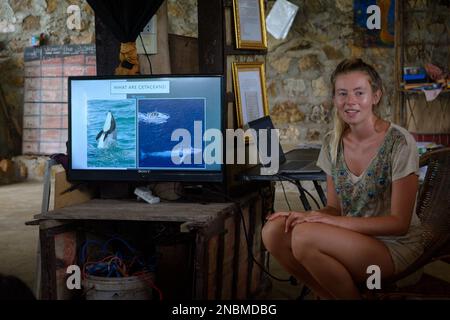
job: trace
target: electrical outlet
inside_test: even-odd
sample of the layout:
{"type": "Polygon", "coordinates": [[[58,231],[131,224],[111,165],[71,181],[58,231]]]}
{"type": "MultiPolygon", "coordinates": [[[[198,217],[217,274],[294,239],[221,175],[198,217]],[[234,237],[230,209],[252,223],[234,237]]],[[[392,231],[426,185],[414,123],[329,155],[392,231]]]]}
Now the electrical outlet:
{"type": "Polygon", "coordinates": [[[145,54],[147,51],[147,54],[157,54],[157,15],[154,15],[150,21],[147,24],[142,31],[140,35],[141,37],[136,38],[137,52],[139,54],[145,54]]]}
{"type": "Polygon", "coordinates": [[[142,31],[144,33],[156,33],[156,27],[157,17],[158,16],[154,15],[144,28],[142,31]]]}

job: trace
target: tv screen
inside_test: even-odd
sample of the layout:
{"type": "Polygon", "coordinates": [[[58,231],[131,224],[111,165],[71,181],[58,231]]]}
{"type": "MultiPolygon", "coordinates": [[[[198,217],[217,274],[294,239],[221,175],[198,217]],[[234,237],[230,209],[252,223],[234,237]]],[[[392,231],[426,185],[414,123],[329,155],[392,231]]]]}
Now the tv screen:
{"type": "Polygon", "coordinates": [[[215,75],[177,76],[154,76],[68,77],[69,115],[69,165],[68,176],[69,180],[123,181],[195,181],[218,182],[223,180],[223,161],[213,161],[205,155],[220,156],[223,149],[222,139],[214,138],[206,138],[205,132],[222,133],[224,117],[223,98],[223,77],[215,75]]]}

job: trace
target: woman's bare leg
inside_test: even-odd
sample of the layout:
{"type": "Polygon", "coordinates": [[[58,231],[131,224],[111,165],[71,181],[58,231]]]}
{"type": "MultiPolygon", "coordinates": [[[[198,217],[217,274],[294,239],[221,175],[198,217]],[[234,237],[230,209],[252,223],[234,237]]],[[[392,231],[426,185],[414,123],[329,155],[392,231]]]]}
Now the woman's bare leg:
{"type": "Polygon", "coordinates": [[[292,248],[294,257],[303,266],[322,288],[326,288],[335,299],[359,299],[360,295],[355,283],[365,282],[368,276],[366,270],[369,265],[379,265],[383,278],[392,275],[394,271],[393,262],[388,249],[382,242],[372,237],[349,230],[321,223],[302,223],[295,226],[292,232],[292,248]]]}
{"type": "Polygon", "coordinates": [[[280,218],[266,222],[262,230],[262,238],[266,248],[283,267],[286,270],[295,277],[298,281],[303,283],[322,298],[327,299],[332,299],[333,297],[328,291],[323,289],[319,284],[293,256],[291,244],[291,232],[286,233],[284,232],[285,222],[285,218],[280,218]]]}

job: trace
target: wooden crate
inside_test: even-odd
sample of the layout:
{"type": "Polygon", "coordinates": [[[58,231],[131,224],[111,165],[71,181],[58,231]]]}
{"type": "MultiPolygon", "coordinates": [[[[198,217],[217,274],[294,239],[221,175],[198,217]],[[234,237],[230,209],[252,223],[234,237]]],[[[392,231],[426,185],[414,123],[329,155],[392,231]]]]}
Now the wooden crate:
{"type": "Polygon", "coordinates": [[[264,250],[261,238],[262,221],[270,208],[271,208],[270,199],[263,200],[261,195],[255,194],[241,200],[241,207],[242,217],[238,209],[231,215],[225,218],[223,222],[223,232],[213,235],[208,241],[208,267],[207,287],[207,299],[248,299],[253,297],[260,293],[263,288],[263,274],[260,267],[255,263],[250,253],[259,264],[263,265],[264,250]],[[244,230],[244,222],[246,228],[248,240],[246,237],[244,230]]]}
{"type": "MultiPolygon", "coordinates": [[[[68,263],[73,261],[73,252],[79,252],[80,245],[86,236],[83,232],[89,225],[91,233],[114,224],[126,228],[128,222],[144,227],[157,223],[167,224],[171,230],[180,230],[175,234],[170,233],[171,241],[154,242],[159,258],[156,282],[168,300],[177,299],[250,299],[261,291],[263,282],[263,274],[249,254],[249,248],[257,261],[263,265],[263,248],[261,238],[262,220],[272,206],[271,188],[267,186],[235,200],[240,203],[241,211],[235,203],[212,203],[208,204],[190,203],[164,203],[153,205],[127,200],[104,200],[96,199],[36,216],[40,223],[41,254],[42,260],[42,299],[71,299],[64,287],[65,283],[60,264],[62,260],[68,263]],[[244,233],[243,220],[248,234],[248,243],[244,233]]],[[[143,234],[136,234],[136,239],[142,239],[143,234]]]]}

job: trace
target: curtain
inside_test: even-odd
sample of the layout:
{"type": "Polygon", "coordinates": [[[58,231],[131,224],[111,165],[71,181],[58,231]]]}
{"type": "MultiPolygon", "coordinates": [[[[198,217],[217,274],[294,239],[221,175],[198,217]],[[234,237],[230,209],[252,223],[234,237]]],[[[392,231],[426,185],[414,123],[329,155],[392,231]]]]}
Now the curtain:
{"type": "Polygon", "coordinates": [[[136,40],[139,34],[157,11],[164,0],[87,0],[88,4],[91,6],[95,13],[110,30],[113,35],[121,42],[120,59],[120,64],[116,69],[115,74],[131,75],[139,73],[139,62],[136,49],[136,40]]]}

